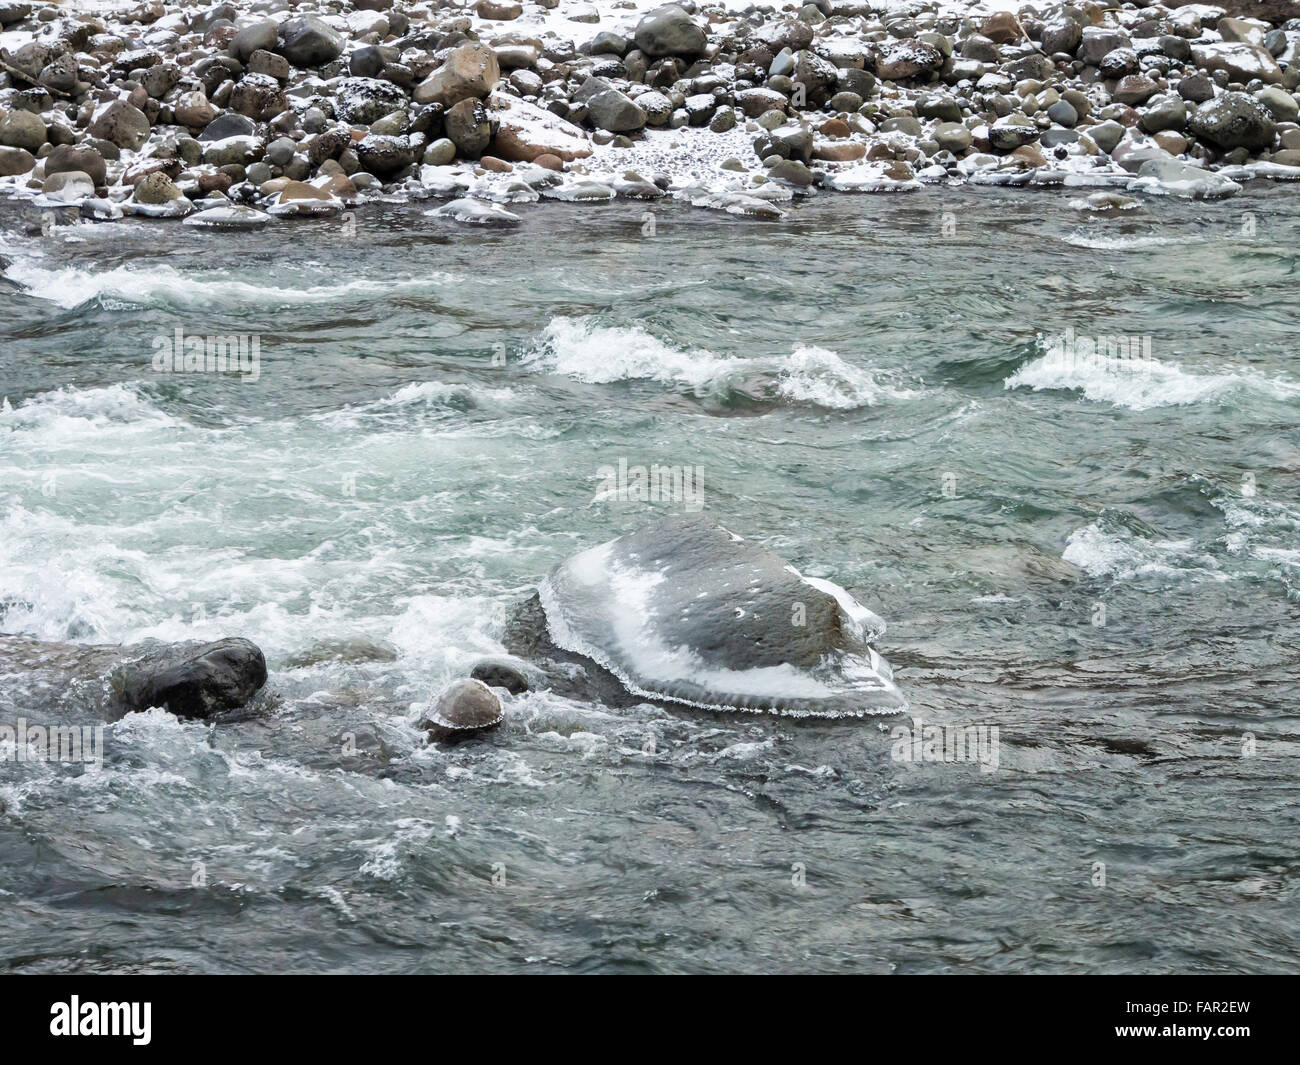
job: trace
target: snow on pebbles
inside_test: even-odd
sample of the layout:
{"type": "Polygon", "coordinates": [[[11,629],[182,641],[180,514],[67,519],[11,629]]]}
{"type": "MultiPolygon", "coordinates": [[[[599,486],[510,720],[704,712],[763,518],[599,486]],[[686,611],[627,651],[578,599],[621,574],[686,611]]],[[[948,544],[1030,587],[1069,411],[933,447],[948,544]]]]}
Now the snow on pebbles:
{"type": "Polygon", "coordinates": [[[0,40],[9,55],[0,78],[0,188],[22,201],[30,223],[176,217],[205,229],[254,228],[275,219],[330,216],[373,199],[436,199],[429,215],[458,224],[514,225],[513,206],[544,201],[591,203],[668,198],[753,218],[780,218],[807,194],[909,192],[928,182],[1060,186],[1085,195],[1067,202],[1095,211],[1136,204],[1123,193],[1205,199],[1235,195],[1247,181],[1300,178],[1300,20],[1273,24],[1208,5],[1111,8],[1009,0],[921,5],[893,0],[815,0],[802,8],[723,0],[663,8],[651,0],[305,0],[282,12],[195,0],[79,3],[76,9],[20,0],[0,0],[0,40]]]}

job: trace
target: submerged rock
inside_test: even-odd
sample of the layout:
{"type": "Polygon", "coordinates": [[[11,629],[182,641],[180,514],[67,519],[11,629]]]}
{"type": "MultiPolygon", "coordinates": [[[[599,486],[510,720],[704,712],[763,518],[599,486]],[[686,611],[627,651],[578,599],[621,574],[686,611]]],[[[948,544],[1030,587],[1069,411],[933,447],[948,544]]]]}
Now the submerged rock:
{"type": "Polygon", "coordinates": [[[244,205],[223,205],[201,211],[186,218],[185,225],[201,228],[241,230],[260,229],[272,221],[271,216],[244,205]]]}
{"type": "Polygon", "coordinates": [[[460,198],[427,213],[430,217],[445,218],[468,224],[499,226],[512,226],[520,223],[520,217],[496,205],[469,198],[460,198]]]}
{"type": "MultiPolygon", "coordinates": [[[[563,655],[549,654],[551,647],[610,673],[633,696],[720,710],[776,711],[796,716],[855,716],[893,712],[905,706],[887,664],[869,644],[884,631],[884,622],[832,582],[804,577],[777,555],[701,516],[670,518],[578,554],[555,568],[508,632],[507,645],[513,652],[550,658],[553,678],[574,680],[563,655]]],[[[584,673],[599,691],[599,670],[584,673]]]]}
{"type": "Polygon", "coordinates": [[[1206,200],[1221,199],[1234,195],[1241,190],[1241,185],[1221,174],[1209,172],[1176,159],[1151,159],[1142,163],[1138,171],[1138,180],[1132,187],[1137,190],[1158,195],[1169,195],[1187,199],[1206,200]]]}

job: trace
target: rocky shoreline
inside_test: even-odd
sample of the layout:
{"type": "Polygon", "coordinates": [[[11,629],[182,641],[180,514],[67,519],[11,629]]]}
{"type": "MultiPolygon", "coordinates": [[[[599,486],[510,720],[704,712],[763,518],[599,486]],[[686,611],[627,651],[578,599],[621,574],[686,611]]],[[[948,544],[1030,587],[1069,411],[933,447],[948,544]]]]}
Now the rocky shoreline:
{"type": "Polygon", "coordinates": [[[244,4],[163,2],[89,13],[21,0],[0,3],[0,189],[22,202],[33,225],[136,216],[185,219],[189,225],[253,229],[280,217],[331,215],[378,197],[449,200],[432,214],[462,222],[511,225],[519,219],[508,205],[547,199],[579,203],[672,196],[698,206],[754,217],[780,217],[791,202],[818,189],[845,192],[909,191],[928,183],[1030,184],[1097,191],[1077,205],[1102,210],[1134,205],[1127,191],[1201,199],[1233,196],[1248,179],[1300,179],[1300,18],[1286,19],[1290,4],[1241,0],[1225,5],[1037,4],[983,13],[980,5],[823,0],[804,5],[709,3],[661,7],[546,1],[263,0],[244,4]]]}

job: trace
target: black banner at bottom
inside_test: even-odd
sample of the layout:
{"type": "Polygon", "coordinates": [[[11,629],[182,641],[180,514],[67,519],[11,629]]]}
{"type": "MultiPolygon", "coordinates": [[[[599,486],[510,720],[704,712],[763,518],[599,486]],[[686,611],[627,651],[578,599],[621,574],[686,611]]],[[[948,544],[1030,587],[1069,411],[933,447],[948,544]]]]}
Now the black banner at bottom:
{"type": "Polygon", "coordinates": [[[858,1018],[897,1037],[922,1039],[926,1049],[988,1049],[991,1036],[1023,1046],[1077,1050],[1131,1047],[1184,1051],[1198,1044],[1220,1052],[1289,1048],[1295,1024],[1294,983],[1281,977],[850,977],[842,988],[778,977],[781,987],[710,988],[707,992],[640,980],[635,989],[606,982],[598,989],[579,991],[554,981],[492,991],[431,982],[428,977],[296,976],[14,976],[3,982],[7,1045],[13,1051],[127,1051],[321,1051],[336,1055],[352,1048],[374,1051],[376,1041],[427,1029],[496,1041],[507,1016],[506,1032],[555,1052],[558,1024],[578,1035],[589,1025],[643,1038],[676,1023],[712,1028],[733,1049],[758,1040],[770,1051],[776,1038],[795,1045],[826,1039],[858,1018]],[[684,994],[691,1005],[688,1016],[681,1015],[684,994]]]}

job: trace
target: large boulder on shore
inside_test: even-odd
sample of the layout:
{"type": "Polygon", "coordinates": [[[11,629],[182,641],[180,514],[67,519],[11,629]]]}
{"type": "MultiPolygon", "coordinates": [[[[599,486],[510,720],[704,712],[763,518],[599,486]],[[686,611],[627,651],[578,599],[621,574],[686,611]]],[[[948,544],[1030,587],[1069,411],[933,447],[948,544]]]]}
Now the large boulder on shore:
{"type": "Polygon", "coordinates": [[[856,716],[897,711],[905,705],[886,662],[869,646],[884,630],[884,622],[837,585],[823,579],[805,578],[779,556],[699,515],[669,518],[575,555],[555,568],[507,631],[506,646],[513,653],[559,663],[551,677],[570,684],[575,673],[562,657],[566,653],[591,666],[585,674],[598,689],[602,670],[614,677],[631,696],[717,709],[772,710],[795,716],[856,716]]]}
{"type": "Polygon", "coordinates": [[[486,97],[500,80],[500,66],[495,52],[488,46],[478,43],[470,43],[454,48],[448,55],[444,63],[415,88],[413,98],[417,104],[440,103],[447,109],[464,99],[486,97]]]}
{"type": "Polygon", "coordinates": [[[47,177],[63,172],[82,172],[88,175],[96,186],[104,186],[106,179],[106,163],[99,151],[90,145],[59,145],[54,147],[45,160],[45,173],[47,177]]]}
{"type": "Polygon", "coordinates": [[[1271,146],[1276,132],[1276,123],[1271,112],[1254,98],[1244,93],[1229,92],[1199,106],[1189,119],[1188,127],[1193,134],[1224,149],[1240,147],[1259,149],[1271,146]]]}
{"type": "Polygon", "coordinates": [[[102,105],[93,113],[88,129],[90,136],[113,143],[120,148],[138,150],[148,138],[151,124],[143,112],[125,100],[116,99],[102,105]]]}
{"type": "Polygon", "coordinates": [[[896,81],[917,77],[939,69],[943,66],[945,58],[939,50],[931,44],[917,40],[904,40],[896,43],[878,60],[876,73],[883,80],[896,81]]]}
{"type": "Polygon", "coordinates": [[[585,132],[577,126],[542,108],[505,93],[494,92],[489,99],[497,124],[493,145],[493,155],[511,162],[531,162],[543,155],[552,155],[565,162],[591,155],[593,150],[585,132]]]}
{"type": "Polygon", "coordinates": [[[276,50],[296,67],[303,68],[319,67],[337,58],[343,52],[344,42],[343,36],[317,16],[307,15],[287,20],[279,28],[276,50]]]}
{"type": "Polygon", "coordinates": [[[647,117],[645,111],[625,93],[611,86],[600,89],[585,98],[588,119],[595,128],[617,133],[636,132],[645,126],[647,117]]]}
{"type": "Polygon", "coordinates": [[[424,140],[423,135],[399,136],[370,134],[353,146],[362,168],[369,173],[387,179],[416,162],[423,150],[424,140]]]}
{"type": "Polygon", "coordinates": [[[10,147],[0,147],[0,177],[9,177],[28,173],[34,169],[36,162],[34,155],[25,149],[10,147]]]}
{"type": "Polygon", "coordinates": [[[237,113],[228,112],[215,118],[203,129],[198,138],[200,142],[211,141],[221,141],[235,137],[254,137],[256,130],[256,124],[248,117],[237,113]]]}
{"type": "Polygon", "coordinates": [[[666,5],[649,12],[638,24],[634,35],[636,47],[648,56],[656,58],[667,56],[693,57],[703,53],[707,44],[706,34],[680,6],[666,5]]]}
{"type": "Polygon", "coordinates": [[[263,74],[249,73],[235,84],[230,94],[229,105],[232,111],[258,121],[268,121],[288,109],[288,98],[275,78],[263,74]]]}
{"type": "Polygon", "coordinates": [[[1192,51],[1197,67],[1207,71],[1225,71],[1232,80],[1244,83],[1256,78],[1268,84],[1278,83],[1283,80],[1283,70],[1268,50],[1261,45],[1248,43],[1213,42],[1205,45],[1194,45],[1192,51]]]}
{"type": "Polygon", "coordinates": [[[493,133],[490,115],[482,100],[467,98],[452,106],[443,117],[446,135],[455,145],[460,154],[467,158],[478,158],[485,152],[492,138],[493,133]]]}
{"type": "Polygon", "coordinates": [[[229,42],[227,49],[231,55],[242,63],[247,63],[256,50],[274,50],[279,37],[280,23],[273,19],[265,19],[240,29],[229,42]]]}
{"type": "Polygon", "coordinates": [[[46,141],[47,133],[46,127],[40,116],[24,110],[13,110],[0,119],[0,145],[22,149],[33,153],[39,150],[46,141]]]}
{"type": "Polygon", "coordinates": [[[335,110],[338,118],[350,124],[369,126],[384,116],[407,107],[409,103],[406,93],[391,82],[371,77],[348,77],[341,82],[334,96],[335,110]]]}

